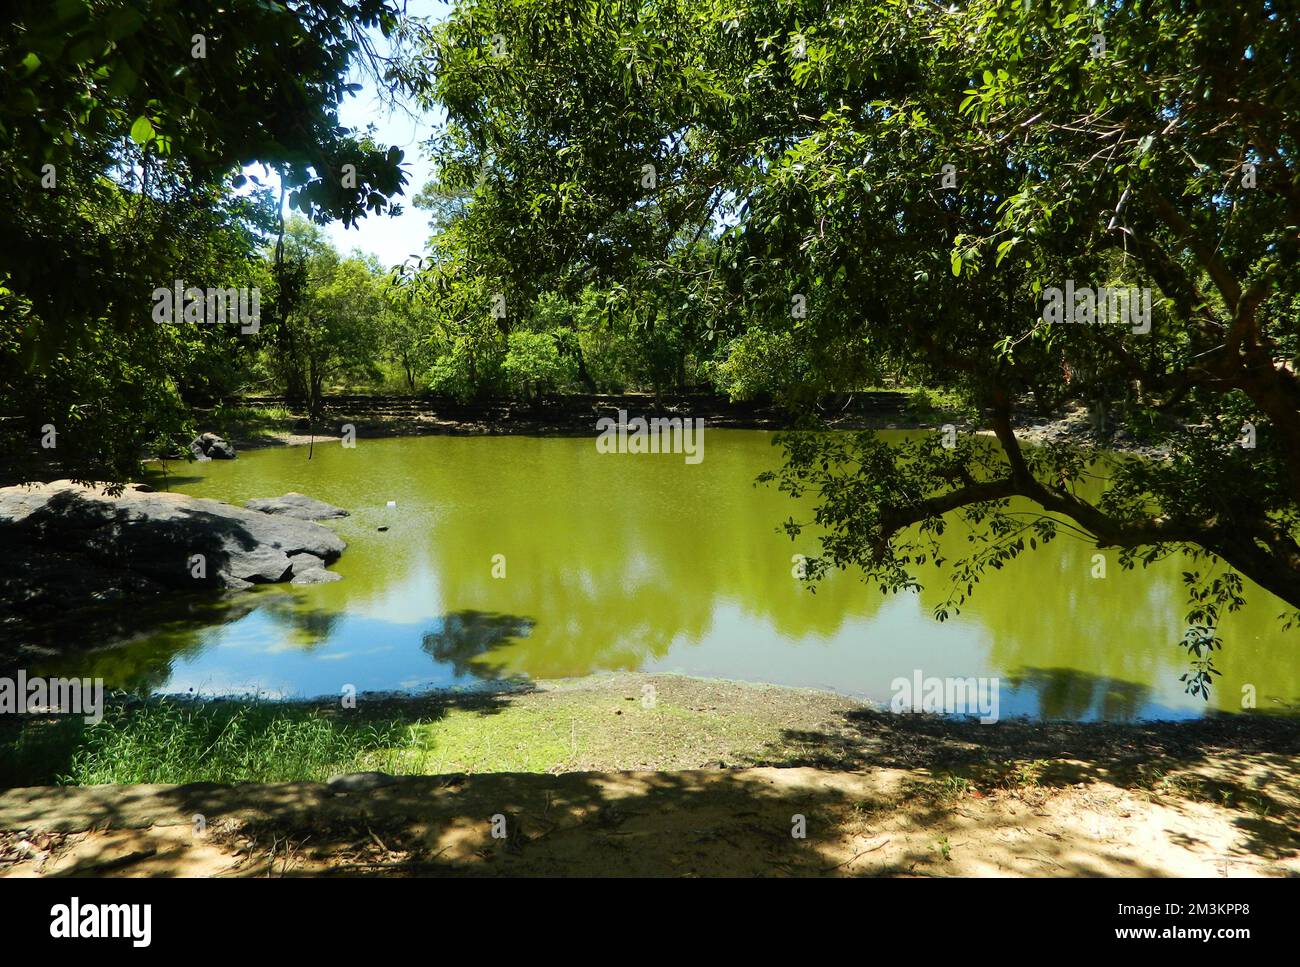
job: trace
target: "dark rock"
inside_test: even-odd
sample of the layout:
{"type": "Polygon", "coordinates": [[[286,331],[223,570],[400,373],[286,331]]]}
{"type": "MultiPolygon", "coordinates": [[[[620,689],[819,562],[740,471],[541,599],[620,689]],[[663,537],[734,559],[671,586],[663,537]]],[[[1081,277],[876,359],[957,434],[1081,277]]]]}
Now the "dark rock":
{"type": "Polygon", "coordinates": [[[236,459],[236,452],[233,446],[227,441],[212,432],[206,432],[201,434],[190,443],[189,448],[198,460],[213,459],[236,459]]]}
{"type": "Polygon", "coordinates": [[[312,573],[317,581],[338,579],[318,576],[345,550],[345,542],[325,526],[291,517],[270,515],[218,501],[128,487],[119,496],[65,480],[46,484],[0,488],[0,543],[9,563],[0,580],[0,613],[11,613],[26,606],[54,614],[79,604],[206,588],[237,589],[299,577],[297,557],[302,557],[302,573],[312,573]]]}
{"type": "Polygon", "coordinates": [[[269,514],[280,515],[306,520],[317,520],[347,517],[350,512],[296,492],[290,492],[280,497],[272,498],[256,498],[244,502],[247,508],[269,514]]]}

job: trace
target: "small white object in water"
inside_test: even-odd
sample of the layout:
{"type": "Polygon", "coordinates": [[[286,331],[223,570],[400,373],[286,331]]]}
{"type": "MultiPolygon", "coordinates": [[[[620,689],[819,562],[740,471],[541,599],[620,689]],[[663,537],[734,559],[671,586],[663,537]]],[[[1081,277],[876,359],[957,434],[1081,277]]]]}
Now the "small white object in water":
{"type": "Polygon", "coordinates": [[[397,504],[396,501],[391,500],[387,502],[387,508],[396,508],[397,504]]]}

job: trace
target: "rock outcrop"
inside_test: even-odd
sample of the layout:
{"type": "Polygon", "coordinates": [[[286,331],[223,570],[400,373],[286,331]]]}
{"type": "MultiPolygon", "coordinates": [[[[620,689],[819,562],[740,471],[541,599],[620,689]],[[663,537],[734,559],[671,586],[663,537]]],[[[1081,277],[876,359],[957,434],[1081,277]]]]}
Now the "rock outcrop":
{"type": "Polygon", "coordinates": [[[197,437],[190,443],[189,448],[197,460],[226,459],[236,459],[236,452],[232,444],[212,432],[205,432],[197,437]]]}
{"type": "Polygon", "coordinates": [[[291,581],[296,584],[319,583],[340,579],[325,568],[345,550],[346,542],[325,526],[289,515],[265,513],[215,500],[155,491],[146,486],[132,485],[115,497],[99,488],[66,481],[0,488],[0,543],[8,560],[0,573],[0,630],[19,634],[47,619],[86,605],[203,588],[243,589],[255,584],[291,581]]]}
{"type": "Polygon", "coordinates": [[[326,569],[326,562],[320,558],[310,554],[304,553],[293,556],[293,574],[290,584],[301,585],[329,583],[343,579],[341,574],[326,569]]]}
{"type": "Polygon", "coordinates": [[[286,516],[309,521],[346,517],[350,514],[345,510],[296,492],[290,492],[280,497],[251,499],[245,502],[246,508],[269,514],[286,516]]]}

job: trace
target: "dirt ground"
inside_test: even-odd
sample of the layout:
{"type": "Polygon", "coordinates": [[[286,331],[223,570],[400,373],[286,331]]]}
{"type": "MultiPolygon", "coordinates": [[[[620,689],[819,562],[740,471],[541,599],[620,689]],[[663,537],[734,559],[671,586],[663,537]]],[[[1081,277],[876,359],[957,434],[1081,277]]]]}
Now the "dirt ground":
{"type": "Polygon", "coordinates": [[[870,876],[1300,876],[1295,846],[1262,853],[1249,844],[1255,832],[1229,809],[1216,804],[1139,795],[1104,782],[1057,788],[938,796],[913,772],[889,769],[860,773],[764,768],[655,773],[488,774],[470,777],[404,777],[376,789],[336,794],[323,784],[239,786],[45,788],[10,792],[0,807],[0,823],[25,830],[6,837],[7,875],[266,876],[341,874],[429,875],[870,876]]]}
{"type": "Polygon", "coordinates": [[[653,676],[662,700],[697,717],[685,732],[646,757],[653,767],[644,769],[617,730],[645,731],[630,710],[646,675],[563,683],[508,698],[535,712],[574,705],[606,710],[612,743],[571,760],[596,771],[487,772],[434,776],[365,775],[340,784],[36,787],[0,791],[0,876],[586,875],[713,876],[1300,876],[1300,727],[1285,718],[1241,716],[1192,722],[1127,725],[1006,722],[988,726],[924,716],[893,716],[833,695],[653,676]],[[719,724],[761,709],[766,717],[732,736],[719,724]],[[754,743],[779,725],[780,742],[754,743]]]}

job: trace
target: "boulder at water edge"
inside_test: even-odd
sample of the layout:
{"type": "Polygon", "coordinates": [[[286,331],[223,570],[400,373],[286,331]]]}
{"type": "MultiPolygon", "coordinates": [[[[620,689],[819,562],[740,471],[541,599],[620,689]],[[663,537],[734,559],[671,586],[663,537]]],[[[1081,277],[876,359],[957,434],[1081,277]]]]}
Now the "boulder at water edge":
{"type": "Polygon", "coordinates": [[[269,514],[280,515],[306,520],[317,520],[347,517],[350,513],[345,510],[296,492],[290,492],[280,497],[250,499],[244,503],[247,508],[269,514]]]}
{"type": "Polygon", "coordinates": [[[212,432],[205,432],[193,440],[189,446],[190,450],[198,460],[221,459],[236,459],[236,453],[232,444],[212,432]]]}
{"type": "Polygon", "coordinates": [[[116,497],[97,487],[67,481],[0,488],[0,544],[5,550],[7,564],[0,576],[0,617],[6,623],[20,611],[28,615],[146,594],[212,588],[246,588],[253,584],[277,582],[314,583],[338,579],[324,568],[342,553],[347,544],[326,526],[289,516],[268,514],[218,501],[130,485],[116,497]]]}

